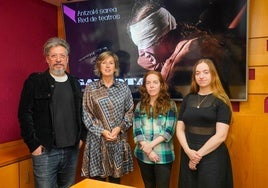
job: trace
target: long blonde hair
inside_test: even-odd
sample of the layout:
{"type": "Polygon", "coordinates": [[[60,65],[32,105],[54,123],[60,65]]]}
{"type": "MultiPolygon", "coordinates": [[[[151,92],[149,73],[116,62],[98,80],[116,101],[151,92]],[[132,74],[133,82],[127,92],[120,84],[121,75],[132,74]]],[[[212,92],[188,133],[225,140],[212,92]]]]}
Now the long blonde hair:
{"type": "Polygon", "coordinates": [[[212,92],[214,96],[218,98],[228,105],[231,111],[232,111],[232,105],[230,100],[223,87],[218,74],[215,66],[212,60],[208,58],[201,58],[203,59],[199,59],[193,67],[192,78],[190,90],[190,93],[196,93],[200,90],[199,86],[196,81],[195,74],[197,65],[198,65],[201,63],[205,63],[208,65],[211,76],[211,81],[210,86],[213,92],[212,92]]]}

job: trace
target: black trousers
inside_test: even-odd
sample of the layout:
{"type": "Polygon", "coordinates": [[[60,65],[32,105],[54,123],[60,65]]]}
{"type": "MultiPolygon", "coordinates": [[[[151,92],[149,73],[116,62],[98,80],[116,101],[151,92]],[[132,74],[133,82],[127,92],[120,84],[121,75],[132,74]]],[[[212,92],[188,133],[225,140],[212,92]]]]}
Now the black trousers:
{"type": "Polygon", "coordinates": [[[141,173],[145,188],[169,188],[170,182],[170,177],[172,166],[172,162],[167,164],[146,164],[139,160],[137,160],[141,173]]]}

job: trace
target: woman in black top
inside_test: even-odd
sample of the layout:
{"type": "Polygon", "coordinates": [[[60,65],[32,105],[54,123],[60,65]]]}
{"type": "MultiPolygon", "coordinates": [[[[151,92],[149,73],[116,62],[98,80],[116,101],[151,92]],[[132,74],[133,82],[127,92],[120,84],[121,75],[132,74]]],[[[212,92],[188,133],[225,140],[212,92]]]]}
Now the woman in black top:
{"type": "Polygon", "coordinates": [[[231,164],[227,148],[224,142],[227,137],[230,123],[231,125],[232,113],[231,103],[223,88],[212,60],[208,59],[201,59],[193,66],[192,80],[190,92],[184,99],[182,103],[177,124],[177,130],[176,135],[182,147],[179,182],[179,188],[228,188],[233,187],[231,164]]]}

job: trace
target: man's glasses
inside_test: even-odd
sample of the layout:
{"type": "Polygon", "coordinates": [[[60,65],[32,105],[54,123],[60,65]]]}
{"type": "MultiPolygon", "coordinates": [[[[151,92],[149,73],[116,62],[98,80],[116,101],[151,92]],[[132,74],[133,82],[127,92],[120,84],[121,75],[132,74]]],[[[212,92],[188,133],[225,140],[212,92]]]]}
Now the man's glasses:
{"type": "Polygon", "coordinates": [[[66,60],[67,59],[67,55],[63,54],[52,54],[48,56],[51,60],[66,60]]]}

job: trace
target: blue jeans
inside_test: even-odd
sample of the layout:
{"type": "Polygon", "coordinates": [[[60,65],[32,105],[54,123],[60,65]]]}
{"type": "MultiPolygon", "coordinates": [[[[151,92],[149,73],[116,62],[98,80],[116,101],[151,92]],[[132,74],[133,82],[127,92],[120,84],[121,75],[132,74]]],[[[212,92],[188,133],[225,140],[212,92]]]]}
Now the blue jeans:
{"type": "Polygon", "coordinates": [[[53,149],[50,151],[44,150],[41,155],[36,156],[32,155],[33,167],[35,182],[35,188],[69,188],[73,184],[75,180],[79,149],[76,147],[66,147],[68,148],[53,149]]]}

